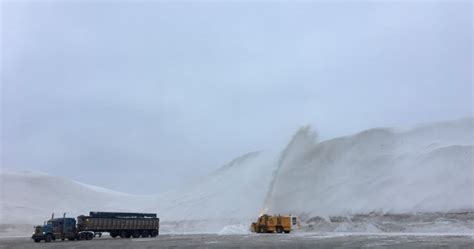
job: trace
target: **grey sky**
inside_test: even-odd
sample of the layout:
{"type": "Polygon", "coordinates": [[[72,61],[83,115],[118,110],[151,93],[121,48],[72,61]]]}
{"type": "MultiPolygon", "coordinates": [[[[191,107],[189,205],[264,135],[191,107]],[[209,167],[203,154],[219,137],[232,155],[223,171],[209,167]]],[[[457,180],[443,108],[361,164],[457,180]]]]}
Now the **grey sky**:
{"type": "Polygon", "coordinates": [[[299,126],[310,124],[326,139],[377,126],[402,126],[425,122],[459,118],[472,115],[473,102],[472,59],[472,2],[395,3],[370,2],[348,3],[269,3],[162,3],[158,2],[126,3],[71,3],[52,1],[36,3],[2,2],[1,59],[2,148],[1,163],[4,168],[37,170],[123,191],[154,193],[173,188],[196,176],[202,176],[235,157],[254,150],[265,149],[280,150],[299,126]]]}

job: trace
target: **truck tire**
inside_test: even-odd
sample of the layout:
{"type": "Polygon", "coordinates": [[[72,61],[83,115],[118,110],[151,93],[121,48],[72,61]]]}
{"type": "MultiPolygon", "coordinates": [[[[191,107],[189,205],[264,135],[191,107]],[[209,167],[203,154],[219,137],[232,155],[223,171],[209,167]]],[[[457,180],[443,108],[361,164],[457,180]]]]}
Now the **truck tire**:
{"type": "Polygon", "coordinates": [[[51,242],[52,238],[52,235],[51,234],[47,234],[45,237],[45,242],[51,242]]]}
{"type": "Polygon", "coordinates": [[[284,230],[280,227],[277,227],[276,229],[276,233],[282,233],[283,231],[284,230]]]}
{"type": "Polygon", "coordinates": [[[34,242],[39,243],[41,240],[42,239],[34,239],[34,242]]]}
{"type": "Polygon", "coordinates": [[[151,233],[151,237],[157,237],[159,233],[159,231],[157,230],[153,230],[151,233]]]}
{"type": "Polygon", "coordinates": [[[109,233],[112,238],[116,238],[118,235],[118,233],[116,232],[111,232],[109,233]]]}
{"type": "Polygon", "coordinates": [[[136,230],[134,232],[133,230],[132,236],[133,238],[137,238],[140,237],[140,233],[136,230]]]}
{"type": "Polygon", "coordinates": [[[70,241],[74,241],[75,239],[75,237],[69,237],[68,240],[70,241]]]}
{"type": "Polygon", "coordinates": [[[85,234],[83,233],[79,233],[77,237],[77,240],[84,240],[85,238],[85,234]]]}
{"type": "Polygon", "coordinates": [[[149,233],[148,230],[143,230],[141,233],[142,238],[146,238],[149,237],[149,233]]]}
{"type": "Polygon", "coordinates": [[[122,238],[126,238],[127,234],[127,232],[125,231],[121,231],[120,234],[121,239],[122,238]]]}

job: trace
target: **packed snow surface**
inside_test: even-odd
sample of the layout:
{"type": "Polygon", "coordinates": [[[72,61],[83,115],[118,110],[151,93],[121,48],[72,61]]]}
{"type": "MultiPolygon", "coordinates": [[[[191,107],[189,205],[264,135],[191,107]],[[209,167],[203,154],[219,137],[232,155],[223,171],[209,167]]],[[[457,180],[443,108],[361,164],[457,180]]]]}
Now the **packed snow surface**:
{"type": "Polygon", "coordinates": [[[21,227],[30,228],[32,224],[40,224],[54,212],[59,215],[66,211],[70,217],[94,211],[114,211],[157,212],[161,220],[161,230],[166,233],[217,233],[224,234],[248,232],[248,226],[262,211],[284,214],[290,213],[302,217],[305,231],[352,232],[426,232],[441,232],[451,230],[473,232],[474,190],[474,162],[473,158],[474,118],[429,124],[406,129],[375,128],[354,135],[318,142],[316,133],[307,127],[300,129],[293,137],[284,150],[277,155],[266,152],[252,152],[237,158],[205,177],[171,192],[145,196],[131,195],[84,184],[59,177],[32,172],[2,171],[0,175],[1,192],[0,233],[15,231],[21,227]],[[409,218],[403,219],[391,214],[403,214],[409,218]]]}

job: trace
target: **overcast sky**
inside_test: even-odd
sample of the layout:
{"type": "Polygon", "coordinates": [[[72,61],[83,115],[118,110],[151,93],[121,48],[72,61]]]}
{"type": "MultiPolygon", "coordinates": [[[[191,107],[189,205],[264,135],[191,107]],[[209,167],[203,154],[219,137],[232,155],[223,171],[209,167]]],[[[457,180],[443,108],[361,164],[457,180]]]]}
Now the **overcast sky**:
{"type": "Polygon", "coordinates": [[[472,44],[472,2],[390,3],[374,2],[342,3],[211,3],[131,3],[107,3],[46,1],[37,3],[2,2],[1,17],[1,126],[1,167],[40,171],[122,191],[153,193],[171,189],[197,176],[202,176],[240,155],[255,150],[281,150],[296,130],[303,125],[312,125],[323,139],[354,133],[364,129],[381,126],[405,126],[425,122],[462,118],[473,114],[472,44]]]}

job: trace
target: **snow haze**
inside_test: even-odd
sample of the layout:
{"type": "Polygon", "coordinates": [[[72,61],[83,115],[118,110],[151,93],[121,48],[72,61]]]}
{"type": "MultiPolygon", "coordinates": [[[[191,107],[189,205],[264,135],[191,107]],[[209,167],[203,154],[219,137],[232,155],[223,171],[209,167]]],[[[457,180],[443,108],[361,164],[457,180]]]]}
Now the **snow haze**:
{"type": "MultiPolygon", "coordinates": [[[[1,1],[1,169],[29,170],[128,193],[162,194],[177,189],[196,179],[207,177],[233,158],[255,151],[280,151],[302,125],[310,125],[317,131],[320,141],[352,134],[375,127],[407,127],[415,124],[468,117],[473,114],[472,49],[472,1],[402,2],[280,2],[242,3],[192,2],[172,3],[155,1],[135,3],[130,2],[50,1],[1,1]]],[[[387,155],[377,154],[373,159],[385,163],[378,173],[387,173],[391,159],[400,157],[404,168],[419,152],[451,154],[456,147],[382,129],[359,135],[362,140],[380,136],[388,150],[387,155]],[[416,149],[410,156],[411,148],[398,144],[404,135],[416,149]],[[438,146],[448,146],[445,151],[438,146]]],[[[309,143],[309,157],[315,160],[299,166],[304,168],[322,159],[314,159],[315,154],[326,152],[338,141],[316,144],[309,143]]],[[[397,179],[400,175],[396,172],[391,179],[372,174],[374,185],[397,179]]],[[[248,197],[264,201],[266,193],[257,191],[248,197]]],[[[70,189],[83,189],[84,185],[68,182],[70,189]]],[[[341,192],[330,203],[338,203],[346,197],[341,192]]],[[[329,170],[337,170],[344,161],[336,161],[329,170]]],[[[49,189],[49,181],[31,176],[49,189]]],[[[354,209],[365,210],[365,203],[359,201],[354,209]]],[[[182,202],[193,202],[193,196],[182,196],[182,202]]],[[[423,174],[425,164],[412,173],[423,174]]],[[[244,170],[253,183],[253,172],[244,170]]],[[[353,154],[348,154],[344,160],[353,160],[353,154]]],[[[284,201],[277,195],[273,195],[274,201],[284,201]]],[[[271,174],[263,181],[271,183],[271,174]]],[[[204,189],[214,186],[210,180],[204,189]]],[[[400,209],[411,206],[401,203],[400,209]]],[[[244,212],[253,212],[253,205],[244,212]]],[[[366,146],[378,146],[371,141],[366,146]]],[[[344,175],[336,180],[344,182],[344,175]]],[[[232,193],[241,194],[241,188],[232,193]]]]}

